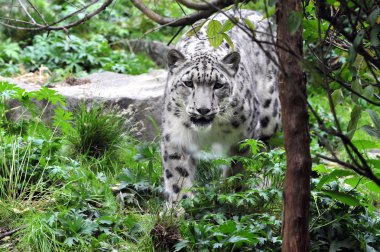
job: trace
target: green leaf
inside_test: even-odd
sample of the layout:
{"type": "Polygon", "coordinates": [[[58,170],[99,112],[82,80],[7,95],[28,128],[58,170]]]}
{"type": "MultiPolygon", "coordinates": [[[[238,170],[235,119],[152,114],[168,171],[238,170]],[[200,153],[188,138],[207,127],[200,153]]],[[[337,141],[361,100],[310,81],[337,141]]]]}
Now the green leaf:
{"type": "Polygon", "coordinates": [[[369,115],[371,118],[375,126],[378,130],[380,133],[380,119],[376,112],[370,109],[368,109],[366,110],[369,115]]]}
{"type": "Polygon", "coordinates": [[[371,191],[375,193],[380,194],[380,188],[375,182],[367,180],[369,181],[367,182],[365,182],[364,185],[371,191]]]}
{"type": "Polygon", "coordinates": [[[211,20],[208,25],[207,29],[207,33],[210,44],[215,48],[216,48],[221,44],[223,40],[223,36],[220,33],[222,26],[222,25],[219,21],[215,20],[211,20]]]}
{"type": "Polygon", "coordinates": [[[374,90],[373,86],[370,85],[366,87],[363,90],[363,91],[362,95],[367,98],[370,99],[372,99],[373,98],[374,90]]]}
{"type": "Polygon", "coordinates": [[[105,224],[110,225],[114,223],[114,218],[111,216],[103,216],[99,218],[98,217],[97,222],[101,224],[105,224]]]}
{"type": "Polygon", "coordinates": [[[332,93],[332,95],[333,101],[335,105],[338,105],[343,104],[344,100],[344,96],[343,95],[342,89],[338,89],[336,90],[332,93]]]}
{"type": "Polygon", "coordinates": [[[224,33],[222,33],[222,35],[224,39],[229,45],[232,51],[233,51],[235,47],[234,48],[234,44],[233,42],[230,38],[228,34],[224,33]]]}
{"type": "MultiPolygon", "coordinates": [[[[223,26],[220,31],[220,32],[224,33],[222,32],[226,32],[232,29],[235,25],[235,23],[229,19],[225,22],[224,22],[223,26]]],[[[236,20],[235,21],[236,23],[236,20]]]]}
{"type": "Polygon", "coordinates": [[[366,161],[369,161],[367,162],[374,166],[374,168],[379,170],[380,172],[380,159],[370,159],[366,161]]]}
{"type": "Polygon", "coordinates": [[[259,140],[253,139],[246,139],[240,144],[239,148],[240,152],[244,147],[249,146],[252,154],[257,154],[259,152],[261,148],[265,148],[265,144],[259,140]]]}
{"type": "Polygon", "coordinates": [[[367,125],[363,125],[361,129],[367,133],[368,135],[373,136],[380,139],[380,132],[376,129],[374,127],[367,125]]]}
{"type": "Polygon", "coordinates": [[[315,166],[314,167],[313,165],[312,170],[317,172],[319,174],[327,173],[329,171],[325,166],[324,164],[320,164],[315,166]]]}
{"type": "Polygon", "coordinates": [[[235,243],[245,241],[249,241],[247,238],[238,236],[231,236],[233,237],[229,238],[228,242],[233,243],[235,243]]]}
{"type": "Polygon", "coordinates": [[[65,239],[64,244],[68,245],[70,247],[77,243],[78,241],[79,240],[75,237],[69,237],[65,239]]]}
{"type": "Polygon", "coordinates": [[[349,185],[353,188],[354,188],[359,185],[359,183],[363,182],[362,181],[360,177],[356,176],[355,177],[349,178],[344,180],[344,183],[349,185]]]}
{"type": "Polygon", "coordinates": [[[376,23],[377,18],[380,16],[380,8],[375,8],[377,9],[374,9],[368,17],[367,19],[369,24],[372,26],[374,26],[376,23]]]}
{"type": "Polygon", "coordinates": [[[196,35],[207,21],[207,20],[202,22],[198,24],[197,23],[194,27],[193,25],[192,28],[185,34],[189,37],[196,35]]]}
{"type": "Polygon", "coordinates": [[[353,140],[352,143],[360,150],[364,150],[369,149],[378,148],[380,147],[380,143],[378,142],[367,140],[353,140]]]}
{"type": "Polygon", "coordinates": [[[293,35],[299,28],[302,22],[302,14],[298,12],[292,11],[289,16],[288,19],[289,30],[291,35],[293,35]]]}
{"type": "Polygon", "coordinates": [[[257,36],[256,35],[256,28],[254,24],[247,18],[245,18],[243,19],[246,24],[252,33],[253,37],[257,36]]]}
{"type": "Polygon", "coordinates": [[[348,62],[352,64],[355,60],[357,55],[357,53],[355,47],[354,48],[353,46],[349,48],[349,53],[348,62]]]}
{"type": "Polygon", "coordinates": [[[379,32],[380,34],[380,26],[378,25],[374,26],[376,27],[372,27],[370,34],[370,41],[372,46],[376,47],[380,45],[379,32]]]}
{"type": "Polygon", "coordinates": [[[354,40],[354,43],[353,44],[355,48],[358,48],[360,44],[361,44],[364,37],[365,32],[363,31],[365,30],[360,30],[357,34],[357,35],[354,40]]]}
{"type": "Polygon", "coordinates": [[[316,187],[317,190],[320,190],[324,184],[325,184],[338,179],[339,178],[348,176],[353,174],[355,173],[349,170],[333,170],[331,173],[322,177],[316,187]]]}
{"type": "Polygon", "coordinates": [[[331,198],[341,202],[350,206],[358,206],[360,205],[360,201],[356,198],[353,196],[343,192],[340,192],[328,190],[322,190],[322,192],[326,195],[331,197],[331,198]]]}
{"type": "Polygon", "coordinates": [[[351,140],[357,128],[357,125],[359,120],[361,116],[362,109],[361,106],[355,105],[352,111],[350,116],[350,120],[348,125],[347,128],[348,136],[351,140]]]}

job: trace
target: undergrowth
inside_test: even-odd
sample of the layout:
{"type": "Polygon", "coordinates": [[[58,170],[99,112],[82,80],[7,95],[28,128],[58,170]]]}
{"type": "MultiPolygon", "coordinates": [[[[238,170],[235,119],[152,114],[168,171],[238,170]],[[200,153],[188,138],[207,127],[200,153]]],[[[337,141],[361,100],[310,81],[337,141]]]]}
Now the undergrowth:
{"type": "MultiPolygon", "coordinates": [[[[218,158],[213,160],[202,160],[197,176],[199,181],[193,189],[196,197],[184,200],[177,206],[178,212],[168,212],[163,196],[160,152],[156,142],[140,142],[124,132],[133,125],[125,125],[126,118],[116,110],[108,110],[100,104],[82,104],[73,114],[65,109],[65,100],[53,91],[46,88],[33,92],[28,92],[3,81],[0,85],[1,111],[0,140],[0,226],[6,231],[19,230],[6,239],[0,239],[0,249],[6,251],[154,251],[269,251],[279,251],[281,247],[282,187],[286,162],[284,149],[280,147],[269,148],[259,141],[247,140],[240,145],[250,147],[250,154],[245,157],[218,158]],[[245,172],[225,179],[220,179],[222,165],[229,165],[235,158],[245,166],[245,172]],[[11,100],[19,102],[22,116],[14,123],[9,104],[11,100]],[[51,126],[44,124],[44,112],[51,103],[56,107],[51,126]],[[43,107],[36,105],[36,100],[45,100],[43,107]]],[[[315,155],[324,151],[314,139],[311,144],[314,163],[313,172],[310,224],[311,244],[312,251],[376,251],[380,246],[380,220],[378,210],[379,188],[372,182],[349,171],[328,163],[322,163],[315,155]]]]}

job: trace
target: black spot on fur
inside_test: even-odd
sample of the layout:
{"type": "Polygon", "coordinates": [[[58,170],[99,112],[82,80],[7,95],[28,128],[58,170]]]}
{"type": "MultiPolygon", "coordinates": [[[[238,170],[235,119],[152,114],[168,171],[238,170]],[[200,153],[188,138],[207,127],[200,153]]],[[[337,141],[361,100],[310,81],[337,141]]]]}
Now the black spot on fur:
{"type": "Polygon", "coordinates": [[[173,110],[171,108],[171,103],[169,102],[167,106],[167,111],[171,112],[169,111],[173,110]]]}
{"type": "Polygon", "coordinates": [[[239,122],[234,120],[234,121],[231,122],[231,124],[234,128],[238,128],[240,126],[239,122]]]}
{"type": "Polygon", "coordinates": [[[189,175],[188,171],[184,168],[180,166],[178,166],[175,168],[179,174],[183,177],[188,177],[189,175]]]}
{"type": "Polygon", "coordinates": [[[174,113],[174,114],[176,117],[180,117],[180,110],[178,109],[176,109],[174,113]]]}
{"type": "Polygon", "coordinates": [[[186,128],[190,128],[190,126],[191,126],[189,122],[184,122],[183,124],[186,128]]]}
{"type": "Polygon", "coordinates": [[[246,118],[243,114],[240,118],[242,122],[245,122],[246,120],[246,118]]]}
{"type": "Polygon", "coordinates": [[[173,175],[167,168],[165,171],[165,175],[167,179],[171,179],[169,178],[173,177],[173,175]]]}
{"type": "Polygon", "coordinates": [[[175,193],[179,193],[181,189],[180,188],[178,185],[175,184],[171,187],[173,188],[173,192],[175,193]]]}
{"type": "Polygon", "coordinates": [[[181,159],[181,155],[177,154],[179,153],[174,153],[170,155],[169,154],[169,159],[173,160],[177,160],[181,159]]]}
{"type": "Polygon", "coordinates": [[[187,195],[183,195],[182,198],[183,199],[185,199],[189,197],[187,195]]]}
{"type": "Polygon", "coordinates": [[[269,90],[269,93],[272,94],[273,94],[274,90],[274,86],[272,85],[269,90]]]}
{"type": "Polygon", "coordinates": [[[270,120],[268,116],[266,116],[260,119],[260,123],[261,127],[266,128],[268,125],[270,120]]]}
{"type": "Polygon", "coordinates": [[[165,136],[165,140],[166,142],[170,142],[170,134],[166,134],[165,136]]]}
{"type": "Polygon", "coordinates": [[[237,98],[234,98],[232,102],[231,103],[231,107],[235,107],[238,105],[238,101],[237,98]]]}
{"type": "Polygon", "coordinates": [[[168,160],[168,154],[165,150],[164,156],[165,157],[163,157],[165,162],[169,161],[168,160]]]}
{"type": "Polygon", "coordinates": [[[272,100],[270,99],[266,99],[268,100],[265,100],[263,107],[266,108],[268,108],[270,105],[272,100]]]}
{"type": "Polygon", "coordinates": [[[249,90],[247,90],[245,96],[245,98],[250,100],[252,96],[251,91],[249,90]]]}

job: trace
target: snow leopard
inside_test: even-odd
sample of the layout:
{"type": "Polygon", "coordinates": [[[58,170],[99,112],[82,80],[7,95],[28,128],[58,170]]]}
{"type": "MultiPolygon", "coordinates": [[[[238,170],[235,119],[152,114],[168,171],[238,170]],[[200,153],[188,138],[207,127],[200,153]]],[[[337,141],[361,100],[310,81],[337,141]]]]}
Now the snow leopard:
{"type": "MultiPolygon", "coordinates": [[[[258,12],[246,10],[229,10],[225,14],[219,13],[211,17],[206,21],[198,21],[190,30],[204,23],[196,35],[184,34],[174,48],[168,52],[168,74],[164,97],[164,103],[162,119],[161,144],[165,190],[165,197],[170,203],[194,196],[190,189],[193,184],[200,151],[205,147],[216,153],[227,155],[237,155],[239,143],[245,139],[251,138],[264,140],[270,138],[281,126],[280,106],[277,80],[278,68],[275,63],[277,59],[273,35],[269,21],[258,12]],[[232,44],[225,40],[216,48],[210,44],[207,34],[207,27],[210,20],[217,20],[222,24],[228,20],[227,16],[233,16],[242,23],[247,19],[255,26],[255,42],[250,34],[236,25],[227,32],[232,44]]],[[[224,170],[224,176],[232,175],[241,170],[238,164],[224,170]]]]}

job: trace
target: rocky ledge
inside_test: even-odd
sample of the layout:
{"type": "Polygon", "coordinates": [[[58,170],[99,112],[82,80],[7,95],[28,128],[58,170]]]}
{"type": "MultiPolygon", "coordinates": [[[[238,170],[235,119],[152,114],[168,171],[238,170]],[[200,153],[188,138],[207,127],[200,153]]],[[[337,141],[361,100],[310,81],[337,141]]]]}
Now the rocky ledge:
{"type": "MultiPolygon", "coordinates": [[[[148,73],[134,76],[109,72],[95,73],[82,78],[69,78],[64,82],[58,83],[52,88],[65,97],[67,102],[67,107],[70,111],[80,102],[84,100],[89,103],[94,102],[101,102],[108,106],[112,106],[116,105],[123,109],[133,109],[133,121],[143,123],[143,128],[141,133],[141,138],[145,140],[151,140],[157,135],[157,131],[151,120],[152,119],[160,126],[164,90],[167,72],[164,70],[153,70],[148,73]]],[[[0,81],[7,81],[16,85],[28,91],[38,90],[40,86],[34,83],[26,82],[14,79],[0,78],[0,81]]],[[[45,116],[47,120],[51,120],[52,108],[48,108],[45,116]]],[[[13,118],[18,118],[16,109],[14,114],[9,116],[13,118]]]]}

